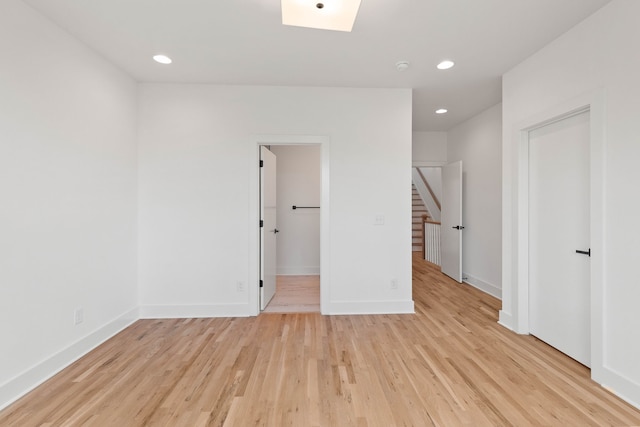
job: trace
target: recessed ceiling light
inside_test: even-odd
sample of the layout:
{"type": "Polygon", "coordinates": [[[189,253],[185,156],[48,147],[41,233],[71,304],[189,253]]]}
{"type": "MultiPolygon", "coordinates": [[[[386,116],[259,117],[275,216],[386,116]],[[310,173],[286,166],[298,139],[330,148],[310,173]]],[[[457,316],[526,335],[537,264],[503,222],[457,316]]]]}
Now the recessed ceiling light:
{"type": "Polygon", "coordinates": [[[167,57],[169,56],[161,55],[156,55],[152,57],[155,61],[161,64],[171,64],[172,62],[171,58],[167,57]]]}
{"type": "Polygon", "coordinates": [[[282,16],[282,24],[285,25],[330,30],[350,32],[352,29],[360,6],[361,0],[320,0],[312,1],[290,0],[281,0],[282,16]]]}
{"type": "Polygon", "coordinates": [[[452,61],[450,60],[444,60],[437,65],[437,68],[441,70],[446,70],[451,68],[456,64],[452,61]]]}
{"type": "Polygon", "coordinates": [[[444,108],[441,108],[437,110],[434,112],[437,114],[444,114],[448,112],[448,110],[444,108]]]}
{"type": "Polygon", "coordinates": [[[409,64],[410,65],[408,61],[400,61],[396,63],[396,67],[398,71],[403,72],[401,71],[405,71],[409,68],[409,64]]]}

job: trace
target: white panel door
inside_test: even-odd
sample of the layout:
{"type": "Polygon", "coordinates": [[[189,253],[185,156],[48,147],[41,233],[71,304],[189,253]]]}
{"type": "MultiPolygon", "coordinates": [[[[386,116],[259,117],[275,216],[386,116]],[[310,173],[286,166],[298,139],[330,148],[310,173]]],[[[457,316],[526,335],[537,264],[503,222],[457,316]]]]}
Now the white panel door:
{"type": "Polygon", "coordinates": [[[575,251],[590,252],[590,188],[589,147],[590,138],[589,113],[585,112],[529,132],[529,301],[530,333],[583,364],[590,366],[590,258],[588,254],[580,254],[575,251]]]}
{"type": "Polygon", "coordinates": [[[263,311],[275,294],[276,288],[276,236],[278,232],[276,218],[276,172],[277,166],[275,154],[266,148],[261,146],[260,149],[261,168],[260,179],[260,208],[262,224],[260,231],[261,238],[260,253],[260,273],[261,271],[260,307],[263,311]]]}
{"type": "Polygon", "coordinates": [[[462,225],[462,162],[460,161],[446,165],[442,169],[442,190],[441,213],[441,271],[460,283],[462,282],[462,231],[464,227],[462,225]]]}

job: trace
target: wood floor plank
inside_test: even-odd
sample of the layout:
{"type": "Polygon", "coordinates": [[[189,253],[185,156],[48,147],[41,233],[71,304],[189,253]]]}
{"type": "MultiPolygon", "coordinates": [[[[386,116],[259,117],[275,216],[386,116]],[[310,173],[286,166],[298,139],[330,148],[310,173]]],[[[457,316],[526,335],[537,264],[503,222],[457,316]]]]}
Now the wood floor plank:
{"type": "Polygon", "coordinates": [[[0,413],[0,426],[203,426],[360,426],[364,427],[391,426],[640,426],[640,412],[600,387],[589,378],[589,370],[534,337],[516,335],[497,324],[499,301],[477,290],[448,279],[436,267],[415,256],[413,267],[415,315],[322,316],[318,313],[267,313],[251,318],[140,320],[0,413]]]}
{"type": "Polygon", "coordinates": [[[288,276],[278,275],[276,279],[276,290],[275,295],[264,310],[265,313],[283,313],[320,312],[320,276],[316,275],[299,276],[288,276]]]}

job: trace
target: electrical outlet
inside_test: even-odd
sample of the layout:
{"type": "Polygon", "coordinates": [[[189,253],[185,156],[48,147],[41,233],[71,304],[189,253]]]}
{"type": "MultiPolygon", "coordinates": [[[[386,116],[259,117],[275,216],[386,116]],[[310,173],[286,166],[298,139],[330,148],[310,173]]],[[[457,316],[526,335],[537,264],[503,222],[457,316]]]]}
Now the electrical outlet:
{"type": "Polygon", "coordinates": [[[83,309],[81,308],[77,308],[74,312],[74,324],[77,325],[81,324],[84,320],[84,316],[83,309]]]}
{"type": "Polygon", "coordinates": [[[396,279],[392,279],[390,285],[391,289],[398,289],[398,281],[396,279]]]}
{"type": "Polygon", "coordinates": [[[236,285],[237,291],[238,292],[244,292],[245,290],[244,283],[242,281],[238,281],[236,285]]]}
{"type": "Polygon", "coordinates": [[[374,225],[384,225],[385,221],[385,216],[382,214],[376,214],[374,218],[374,225]]]}

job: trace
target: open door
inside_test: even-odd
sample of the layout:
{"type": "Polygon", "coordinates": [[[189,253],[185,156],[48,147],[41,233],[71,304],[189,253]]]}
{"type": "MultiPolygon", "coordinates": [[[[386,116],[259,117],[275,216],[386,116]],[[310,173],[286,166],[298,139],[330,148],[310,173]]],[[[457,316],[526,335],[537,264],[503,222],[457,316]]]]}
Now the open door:
{"type": "Polygon", "coordinates": [[[462,225],[462,162],[460,161],[446,165],[442,169],[442,184],[441,219],[441,268],[442,272],[460,283],[462,282],[462,231],[464,228],[462,225]]]}
{"type": "Polygon", "coordinates": [[[275,294],[276,288],[276,235],[278,231],[276,224],[276,158],[275,154],[265,147],[261,145],[260,150],[260,211],[261,217],[260,240],[260,309],[263,311],[275,294]]]}

